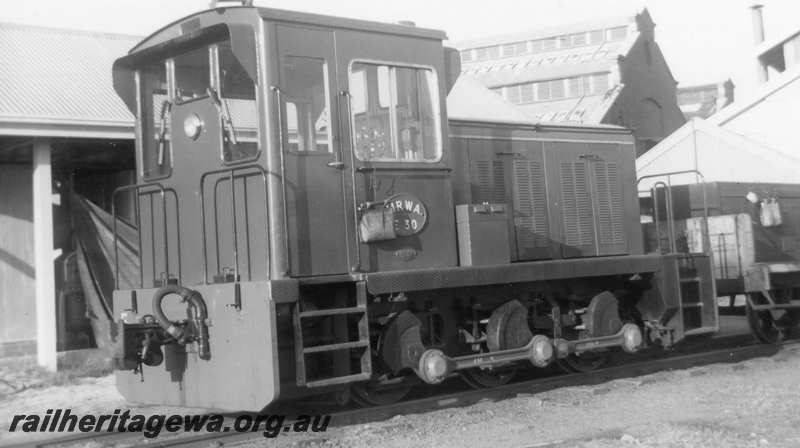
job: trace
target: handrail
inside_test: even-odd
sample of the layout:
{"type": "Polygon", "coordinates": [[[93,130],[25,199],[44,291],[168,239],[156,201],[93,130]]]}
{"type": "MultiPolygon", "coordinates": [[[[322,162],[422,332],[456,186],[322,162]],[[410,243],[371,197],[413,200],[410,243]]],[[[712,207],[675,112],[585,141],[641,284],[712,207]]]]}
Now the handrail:
{"type": "MultiPolygon", "coordinates": [[[[655,183],[651,190],[654,203],[654,221],[658,222],[657,215],[658,211],[656,207],[657,201],[656,188],[660,185],[665,185],[668,193],[665,194],[666,206],[668,222],[668,226],[672,226],[674,218],[672,209],[673,205],[671,198],[671,178],[676,175],[683,174],[693,174],[699,177],[702,193],[704,218],[703,223],[703,243],[704,253],[711,254],[711,248],[709,232],[709,218],[705,177],[699,170],[693,169],[683,170],[647,175],[638,178],[636,184],[637,192],[643,179],[661,178],[666,177],[666,185],[663,181],[655,183]]],[[[674,240],[674,227],[670,236],[670,248],[673,253],[677,251],[674,240]]],[[[658,234],[659,245],[660,250],[660,234],[658,234]]]]}
{"type": "MultiPolygon", "coordinates": [[[[231,184],[231,198],[233,210],[234,262],[234,278],[238,280],[239,273],[238,252],[238,234],[236,212],[235,179],[245,179],[252,176],[260,175],[264,186],[266,218],[268,223],[269,217],[267,177],[269,173],[261,166],[256,164],[247,165],[216,170],[203,173],[200,179],[201,218],[204,282],[208,284],[208,257],[206,221],[205,182],[208,176],[219,174],[228,174],[228,177],[219,177],[215,182],[213,191],[214,199],[215,236],[217,269],[220,268],[219,234],[217,198],[219,185],[224,180],[229,180],[231,184]],[[255,170],[254,172],[235,175],[236,171],[245,171],[248,170],[255,170]]],[[[245,228],[248,233],[247,240],[248,247],[247,256],[249,265],[250,261],[249,236],[249,217],[245,216],[245,228]]],[[[247,196],[245,192],[245,210],[247,210],[247,196]]],[[[269,264],[269,250],[267,250],[267,264],[269,264]]]]}
{"type": "Polygon", "coordinates": [[[283,112],[282,101],[282,90],[277,86],[274,85],[269,88],[275,95],[277,101],[278,135],[279,140],[278,151],[280,158],[280,172],[283,209],[283,218],[286,235],[283,235],[284,247],[287,267],[284,275],[288,275],[291,271],[291,257],[288,234],[289,229],[286,188],[286,176],[284,150],[283,112]]]}
{"type": "MultiPolygon", "coordinates": [[[[356,180],[355,176],[356,168],[354,140],[351,120],[352,116],[351,102],[352,98],[350,92],[346,90],[341,90],[338,96],[346,98],[345,104],[346,106],[346,117],[345,128],[349,136],[348,140],[350,143],[350,157],[351,167],[350,171],[351,181],[351,186],[353,205],[353,217],[356,230],[354,233],[355,247],[354,253],[355,257],[355,262],[351,269],[361,271],[361,244],[358,233],[359,220],[358,205],[356,194],[356,180]]],[[[339,137],[344,139],[344,133],[339,137]]],[[[338,110],[339,114],[341,114],[341,110],[338,110]]]]}
{"type": "MultiPolygon", "coordinates": [[[[112,193],[112,227],[114,251],[115,277],[115,289],[119,289],[119,259],[116,204],[117,195],[124,191],[137,190],[135,204],[137,219],[138,248],[141,261],[142,255],[141,222],[141,215],[139,202],[139,198],[144,195],[151,195],[157,192],[160,194],[162,206],[162,221],[164,236],[164,261],[165,269],[164,274],[168,280],[170,274],[169,243],[166,197],[166,192],[170,191],[174,193],[174,190],[164,187],[161,183],[153,182],[154,183],[128,185],[117,187],[112,193]],[[139,191],[144,188],[152,188],[156,190],[143,193],[139,191]]],[[[181,276],[180,233],[179,225],[177,230],[178,234],[178,276],[181,276]]],[[[155,243],[154,212],[152,210],[152,197],[151,200],[151,238],[154,245],[155,243]]],[[[155,246],[152,250],[153,258],[153,278],[155,281],[156,275],[155,246]]],[[[144,280],[143,267],[140,262],[140,286],[144,287],[144,280]]],[[[178,202],[177,194],[175,195],[176,207],[178,202]]],[[[176,210],[176,217],[180,215],[176,210]]]]}

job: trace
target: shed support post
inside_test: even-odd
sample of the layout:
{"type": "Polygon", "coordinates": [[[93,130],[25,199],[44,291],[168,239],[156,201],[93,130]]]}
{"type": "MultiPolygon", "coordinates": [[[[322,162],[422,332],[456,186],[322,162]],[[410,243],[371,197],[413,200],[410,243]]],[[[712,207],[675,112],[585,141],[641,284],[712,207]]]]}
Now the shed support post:
{"type": "Polygon", "coordinates": [[[50,141],[43,139],[35,139],[33,146],[33,210],[35,281],[36,308],[37,360],[38,365],[50,371],[57,371],[56,320],[55,277],[53,257],[53,245],[54,241],[53,228],[52,193],[51,150],[50,141]]]}

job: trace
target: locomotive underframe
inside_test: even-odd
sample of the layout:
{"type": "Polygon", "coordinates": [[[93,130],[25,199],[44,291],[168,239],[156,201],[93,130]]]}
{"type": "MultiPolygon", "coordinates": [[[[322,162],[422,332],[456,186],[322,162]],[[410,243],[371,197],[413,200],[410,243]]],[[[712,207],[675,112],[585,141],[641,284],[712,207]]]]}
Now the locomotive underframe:
{"type": "MultiPolygon", "coordinates": [[[[608,290],[616,299],[620,324],[632,323],[646,330],[646,342],[670,345],[685,337],[679,288],[680,257],[656,255],[605,257],[602,264],[590,259],[542,261],[502,266],[448,268],[335,277],[326,282],[319,278],[201,285],[194,287],[207,302],[211,359],[201,360],[195,343],[163,345],[164,364],[156,366],[138,365],[135,371],[117,371],[119,389],[131,401],[159,402],[209,408],[257,410],[276,400],[346,389],[353,383],[390,384],[419,382],[410,365],[387,366],[387,359],[398,359],[397,352],[411,348],[441,350],[448,358],[492,352],[487,340],[487,325],[494,311],[513,300],[525,307],[529,334],[547,336],[556,351],[554,358],[581,351],[606,350],[609,334],[588,334],[582,314],[594,297],[608,290]],[[386,347],[387,327],[406,310],[420,323],[418,338],[395,338],[396,344],[386,347]],[[306,313],[305,340],[297,344],[297,312],[306,313]],[[366,321],[351,311],[358,307],[359,293],[366,299],[366,321]],[[367,324],[369,344],[359,344],[359,333],[363,324],[367,324]],[[298,347],[313,348],[302,364],[298,347]],[[570,345],[568,352],[558,353],[560,340],[570,345]],[[313,347],[332,347],[340,343],[340,349],[314,351],[313,347]],[[593,347],[576,345],[576,341],[592,341],[593,347]],[[225,381],[236,370],[236,382],[225,381]]],[[[124,322],[133,326],[154,313],[149,302],[156,289],[140,289],[115,292],[115,309],[124,310],[124,322]]],[[[165,314],[177,322],[188,320],[187,307],[175,299],[164,303],[165,314]]],[[[119,357],[136,356],[120,347],[119,357]]],[[[418,359],[419,351],[407,359],[418,359]]],[[[607,345],[620,347],[616,341],[607,345]]]]}

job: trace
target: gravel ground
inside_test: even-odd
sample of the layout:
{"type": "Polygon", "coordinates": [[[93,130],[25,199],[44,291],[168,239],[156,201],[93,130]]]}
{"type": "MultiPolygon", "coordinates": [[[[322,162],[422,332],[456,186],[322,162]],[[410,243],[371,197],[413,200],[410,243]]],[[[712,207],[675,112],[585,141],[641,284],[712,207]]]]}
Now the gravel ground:
{"type": "MultiPolygon", "coordinates": [[[[597,386],[565,388],[534,394],[521,394],[515,398],[496,402],[482,402],[472,406],[397,417],[382,422],[330,428],[324,433],[282,435],[277,438],[243,446],[322,447],[502,447],[604,448],[609,447],[781,447],[800,448],[800,389],[796,386],[800,375],[800,347],[792,346],[769,358],[754,359],[735,364],[719,364],[616,381],[597,386]]],[[[145,413],[197,413],[202,411],[159,407],[129,407],[115,391],[112,376],[79,380],[70,385],[27,389],[0,397],[0,444],[30,440],[30,435],[7,432],[11,416],[16,413],[42,412],[50,408],[72,408],[74,412],[108,413],[119,407],[145,413]]]]}

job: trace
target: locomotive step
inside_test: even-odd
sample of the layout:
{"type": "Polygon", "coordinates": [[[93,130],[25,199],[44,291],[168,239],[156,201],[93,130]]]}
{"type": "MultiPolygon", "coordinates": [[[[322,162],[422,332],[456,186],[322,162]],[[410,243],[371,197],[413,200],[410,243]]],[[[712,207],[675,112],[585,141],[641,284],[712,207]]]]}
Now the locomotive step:
{"type": "Polygon", "coordinates": [[[718,331],[718,328],[710,326],[705,326],[707,327],[700,327],[692,329],[686,330],[684,333],[685,336],[690,336],[699,334],[703,334],[712,333],[718,331]]]}
{"type": "Polygon", "coordinates": [[[680,278],[680,282],[683,283],[689,283],[700,282],[702,279],[698,276],[694,277],[692,277],[680,278]]]}
{"type": "Polygon", "coordinates": [[[366,307],[355,306],[357,307],[351,307],[331,309],[317,310],[300,312],[299,315],[300,318],[305,318],[318,317],[339,315],[350,314],[355,314],[366,313],[366,307]]]}
{"type": "Polygon", "coordinates": [[[365,348],[369,346],[369,340],[361,340],[357,341],[331,344],[308,347],[303,349],[303,354],[324,352],[348,349],[359,348],[365,348]]]}
{"type": "Polygon", "coordinates": [[[321,387],[334,385],[341,384],[351,383],[352,382],[369,380],[371,377],[371,373],[358,373],[360,374],[355,374],[318,380],[306,382],[305,385],[307,387],[321,387]]]}

